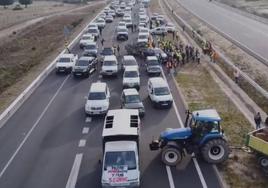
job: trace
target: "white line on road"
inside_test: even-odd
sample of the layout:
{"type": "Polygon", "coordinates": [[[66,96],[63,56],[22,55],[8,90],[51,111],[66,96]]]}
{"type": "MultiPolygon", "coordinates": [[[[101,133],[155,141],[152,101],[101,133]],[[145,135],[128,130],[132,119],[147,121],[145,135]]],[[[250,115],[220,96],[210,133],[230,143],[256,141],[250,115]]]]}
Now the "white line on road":
{"type": "Polygon", "coordinates": [[[47,105],[30,130],[24,138],[22,142],[21,142],[19,146],[8,161],[4,167],[1,171],[0,176],[1,179],[3,175],[7,169],[18,153],[22,147],[29,137],[40,121],[43,117],[50,106],[56,97],[59,93],[62,88],[70,76],[67,76],[62,83],[56,92],[47,105]]]}
{"type": "Polygon", "coordinates": [[[79,142],[78,147],[85,147],[86,143],[86,140],[85,139],[81,139],[79,142]]]}
{"type": "MultiPolygon", "coordinates": [[[[199,165],[196,159],[194,158],[193,157],[193,161],[199,177],[203,188],[207,188],[207,185],[201,170],[199,165]]],[[[177,107],[175,103],[175,102],[174,100],[174,104],[173,106],[177,117],[179,122],[181,125],[181,127],[184,127],[184,124],[180,115],[178,111],[177,107]]],[[[168,82],[164,73],[163,68],[162,70],[162,74],[164,78],[167,82],[168,84],[168,82]]],[[[173,79],[173,75],[171,75],[172,77],[173,79]]],[[[174,84],[176,84],[175,82],[174,84]]],[[[174,82],[174,79],[173,80],[174,82]]]]}
{"type": "Polygon", "coordinates": [[[89,127],[84,127],[82,131],[82,134],[88,134],[89,132],[89,127]]]}
{"type": "Polygon", "coordinates": [[[175,188],[175,187],[172,175],[170,167],[166,165],[166,169],[168,177],[170,188],[175,188]]]}
{"type": "Polygon", "coordinates": [[[83,159],[83,154],[79,153],[81,154],[76,154],[76,156],[71,170],[67,183],[65,188],[75,188],[75,186],[77,181],[79,170],[81,165],[82,157],[83,159]]]}

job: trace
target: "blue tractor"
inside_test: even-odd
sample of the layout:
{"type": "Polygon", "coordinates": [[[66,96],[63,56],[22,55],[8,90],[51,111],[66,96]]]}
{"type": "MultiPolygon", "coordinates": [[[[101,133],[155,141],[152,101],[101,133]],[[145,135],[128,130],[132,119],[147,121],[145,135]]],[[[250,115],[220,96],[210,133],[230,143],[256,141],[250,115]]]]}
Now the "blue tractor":
{"type": "Polygon", "coordinates": [[[186,153],[190,155],[194,154],[201,154],[203,158],[206,162],[215,164],[223,162],[228,159],[229,153],[229,147],[227,142],[224,136],[224,133],[220,125],[221,119],[219,115],[215,109],[209,109],[207,110],[203,110],[191,112],[187,111],[187,114],[184,128],[168,129],[162,132],[158,140],[153,140],[150,144],[150,150],[157,150],[161,148],[162,152],[161,156],[163,163],[170,166],[175,166],[181,162],[186,153]]]}

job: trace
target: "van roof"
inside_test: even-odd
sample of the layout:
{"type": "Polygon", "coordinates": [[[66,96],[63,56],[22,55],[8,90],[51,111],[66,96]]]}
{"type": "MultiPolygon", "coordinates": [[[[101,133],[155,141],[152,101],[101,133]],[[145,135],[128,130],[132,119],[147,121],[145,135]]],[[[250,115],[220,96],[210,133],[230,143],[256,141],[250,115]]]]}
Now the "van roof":
{"type": "Polygon", "coordinates": [[[104,61],[117,61],[116,56],[114,55],[107,55],[109,56],[104,56],[104,61]]]}
{"type": "Polygon", "coordinates": [[[140,125],[139,113],[137,109],[119,109],[115,110],[109,110],[106,116],[102,135],[103,137],[112,136],[122,136],[127,135],[138,136],[139,134],[139,123],[140,125]]]}
{"type": "Polygon", "coordinates": [[[156,56],[147,56],[147,60],[150,60],[148,61],[153,60],[158,60],[156,56]]]}
{"type": "Polygon", "coordinates": [[[125,69],[125,71],[138,71],[138,67],[136,66],[126,66],[125,69]]]}
{"type": "Polygon", "coordinates": [[[153,83],[152,84],[152,85],[162,87],[168,87],[168,85],[166,81],[161,77],[152,77],[154,78],[149,78],[149,82],[153,83]]]}
{"type": "Polygon", "coordinates": [[[134,56],[130,55],[126,55],[122,57],[124,58],[122,59],[127,60],[136,60],[134,56]]]}
{"type": "Polygon", "coordinates": [[[108,151],[135,151],[137,147],[137,143],[134,141],[109,141],[111,142],[106,142],[105,145],[105,150],[108,151]]]}
{"type": "Polygon", "coordinates": [[[96,83],[92,83],[90,88],[90,92],[105,92],[107,84],[106,86],[106,83],[102,82],[94,82],[96,83]]]}

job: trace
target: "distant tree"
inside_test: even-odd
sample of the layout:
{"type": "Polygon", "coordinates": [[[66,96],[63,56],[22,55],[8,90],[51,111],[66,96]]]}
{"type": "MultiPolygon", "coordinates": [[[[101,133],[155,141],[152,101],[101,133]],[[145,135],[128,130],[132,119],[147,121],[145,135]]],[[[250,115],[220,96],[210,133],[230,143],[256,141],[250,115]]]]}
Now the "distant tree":
{"type": "Polygon", "coordinates": [[[2,7],[3,5],[5,9],[6,9],[8,5],[12,5],[14,2],[14,0],[0,0],[0,4],[2,7]]]}
{"type": "Polygon", "coordinates": [[[19,0],[19,3],[26,6],[25,7],[26,9],[28,5],[31,4],[32,4],[32,0],[19,0]]]}

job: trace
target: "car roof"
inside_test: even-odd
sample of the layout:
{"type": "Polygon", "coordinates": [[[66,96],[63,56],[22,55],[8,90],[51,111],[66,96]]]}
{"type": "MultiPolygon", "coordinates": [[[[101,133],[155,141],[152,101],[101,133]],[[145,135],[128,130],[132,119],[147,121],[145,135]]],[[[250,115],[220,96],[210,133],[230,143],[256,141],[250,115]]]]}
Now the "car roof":
{"type": "Polygon", "coordinates": [[[215,109],[208,109],[204,110],[194,111],[192,113],[194,117],[196,120],[205,121],[221,121],[221,119],[218,113],[215,109]]]}
{"type": "Polygon", "coordinates": [[[104,61],[117,61],[116,56],[114,55],[109,55],[104,57],[104,61]]]}
{"type": "Polygon", "coordinates": [[[88,43],[87,41],[87,45],[97,45],[97,43],[93,41],[89,41],[88,43]]]}
{"type": "Polygon", "coordinates": [[[103,131],[102,136],[104,137],[108,136],[125,135],[132,135],[136,136],[139,135],[139,123],[140,125],[139,113],[137,109],[118,109],[114,110],[110,110],[108,111],[105,119],[103,131]]]}
{"type": "Polygon", "coordinates": [[[142,36],[143,35],[149,36],[149,34],[148,33],[140,32],[142,33],[139,32],[138,36],[142,36]]]}
{"type": "Polygon", "coordinates": [[[150,61],[151,60],[158,60],[156,56],[147,56],[147,58],[146,59],[150,61]]]}
{"type": "Polygon", "coordinates": [[[87,56],[82,56],[78,59],[81,60],[91,61],[95,59],[95,57],[87,56]]]}
{"type": "Polygon", "coordinates": [[[74,56],[74,54],[63,54],[59,57],[62,58],[73,58],[74,56]]]}
{"type": "Polygon", "coordinates": [[[125,69],[125,71],[138,71],[138,67],[134,66],[126,66],[125,69]]]}
{"type": "Polygon", "coordinates": [[[90,88],[90,92],[105,92],[107,85],[106,83],[102,82],[94,82],[96,83],[92,83],[90,88]]]}
{"type": "Polygon", "coordinates": [[[152,85],[160,87],[168,87],[168,85],[166,81],[161,77],[152,77],[154,78],[149,78],[149,82],[153,83],[152,84],[152,85]]]}
{"type": "Polygon", "coordinates": [[[127,60],[136,60],[134,56],[130,55],[126,55],[122,57],[124,58],[122,59],[127,60]]]}
{"type": "Polygon", "coordinates": [[[138,91],[134,88],[127,88],[129,89],[124,89],[123,92],[125,95],[139,95],[138,91]]]}

